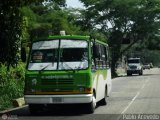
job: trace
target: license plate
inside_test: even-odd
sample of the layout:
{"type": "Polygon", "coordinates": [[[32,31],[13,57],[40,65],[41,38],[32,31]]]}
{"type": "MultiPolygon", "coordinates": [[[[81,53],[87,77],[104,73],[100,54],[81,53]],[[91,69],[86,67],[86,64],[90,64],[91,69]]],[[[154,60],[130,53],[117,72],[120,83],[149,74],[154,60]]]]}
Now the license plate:
{"type": "Polygon", "coordinates": [[[62,103],[63,101],[63,99],[59,97],[54,97],[56,98],[52,98],[52,102],[55,103],[62,103]]]}

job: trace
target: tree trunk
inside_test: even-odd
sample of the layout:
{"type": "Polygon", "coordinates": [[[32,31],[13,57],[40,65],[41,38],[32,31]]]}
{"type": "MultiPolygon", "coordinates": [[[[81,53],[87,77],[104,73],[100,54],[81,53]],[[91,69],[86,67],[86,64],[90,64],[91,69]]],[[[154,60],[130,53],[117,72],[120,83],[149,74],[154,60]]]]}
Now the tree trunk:
{"type": "Polygon", "coordinates": [[[116,51],[112,51],[112,55],[111,68],[112,78],[117,77],[118,76],[116,72],[117,64],[119,57],[119,53],[116,51]]]}
{"type": "Polygon", "coordinates": [[[121,51],[120,53],[121,49],[121,44],[123,39],[123,35],[121,31],[119,30],[113,29],[113,31],[110,35],[109,41],[109,45],[111,48],[111,58],[112,56],[111,66],[112,78],[115,77],[117,77],[118,76],[116,72],[116,68],[117,62],[120,56],[121,56],[121,51]]]}

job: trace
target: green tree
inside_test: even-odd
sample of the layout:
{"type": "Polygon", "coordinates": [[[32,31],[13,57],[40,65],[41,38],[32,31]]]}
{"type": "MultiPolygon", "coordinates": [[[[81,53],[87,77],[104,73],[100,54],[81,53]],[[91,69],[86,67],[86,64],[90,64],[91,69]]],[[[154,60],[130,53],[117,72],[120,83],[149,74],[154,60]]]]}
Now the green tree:
{"type": "MultiPolygon", "coordinates": [[[[6,0],[4,1],[0,1],[0,19],[0,27],[1,25],[0,34],[0,62],[4,64],[4,63],[8,66],[8,70],[10,65],[14,66],[18,61],[17,58],[17,54],[20,46],[21,40],[21,36],[23,36],[22,33],[23,29],[25,29],[25,27],[23,25],[23,18],[20,11],[20,8],[25,5],[30,4],[41,4],[45,1],[44,0],[40,0],[36,1],[32,0],[22,0],[24,1],[18,0],[6,0]]],[[[60,6],[65,5],[65,0],[53,0],[54,4],[55,3],[60,6]]]]}
{"type": "Polygon", "coordinates": [[[28,29],[29,34],[30,32],[30,37],[31,39],[35,39],[35,37],[40,37],[39,35],[45,36],[43,35],[48,35],[48,33],[51,33],[53,35],[59,35],[59,33],[61,30],[65,30],[66,32],[66,34],[71,34],[69,35],[76,34],[80,34],[83,32],[80,32],[80,26],[76,25],[75,23],[75,19],[77,14],[73,13],[75,12],[74,10],[65,8],[61,9],[54,8],[54,6],[50,7],[51,3],[48,5],[32,5],[27,7],[23,7],[22,10],[23,15],[27,17],[28,19],[28,24],[29,22],[28,29]],[[43,12],[44,11],[46,12],[43,12]]]}
{"type": "Polygon", "coordinates": [[[1,7],[0,8],[0,26],[1,26],[0,33],[0,62],[9,64],[8,65],[8,66],[12,65],[17,62],[16,57],[18,48],[18,44],[20,39],[21,29],[21,17],[19,13],[19,8],[21,5],[22,4],[17,1],[1,1],[0,4],[1,7]]]}
{"type": "Polygon", "coordinates": [[[159,21],[160,5],[160,1],[158,0],[106,0],[102,0],[98,1],[94,0],[81,0],[85,5],[87,7],[85,11],[85,18],[88,22],[90,27],[91,25],[93,29],[97,29],[101,31],[109,40],[109,46],[111,47],[112,57],[112,76],[116,76],[115,68],[118,60],[124,52],[125,52],[132,46],[136,43],[140,43],[145,41],[143,40],[149,40],[149,38],[154,36],[157,31],[159,30],[159,26],[156,25],[159,21]],[[127,45],[129,46],[123,47],[122,44],[124,40],[126,41],[130,41],[130,44],[127,45]]]}

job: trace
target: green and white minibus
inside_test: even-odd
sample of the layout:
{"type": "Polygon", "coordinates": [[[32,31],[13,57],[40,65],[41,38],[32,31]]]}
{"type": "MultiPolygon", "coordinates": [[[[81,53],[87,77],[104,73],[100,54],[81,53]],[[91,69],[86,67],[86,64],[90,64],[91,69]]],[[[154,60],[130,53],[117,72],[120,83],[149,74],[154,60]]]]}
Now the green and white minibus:
{"type": "Polygon", "coordinates": [[[35,113],[40,107],[53,104],[85,104],[88,112],[93,113],[95,109],[97,101],[103,104],[106,104],[108,95],[111,91],[111,72],[109,64],[109,53],[108,46],[106,43],[93,39],[88,36],[49,36],[49,37],[33,41],[30,51],[25,77],[25,90],[24,92],[25,96],[25,100],[28,104],[31,113],[35,113]]]}

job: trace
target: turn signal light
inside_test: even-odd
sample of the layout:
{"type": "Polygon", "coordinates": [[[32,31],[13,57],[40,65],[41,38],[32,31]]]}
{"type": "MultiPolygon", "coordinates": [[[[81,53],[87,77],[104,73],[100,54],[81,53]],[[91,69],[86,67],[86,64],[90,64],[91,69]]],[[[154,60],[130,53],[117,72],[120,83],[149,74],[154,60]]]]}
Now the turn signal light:
{"type": "Polygon", "coordinates": [[[85,92],[90,93],[91,93],[93,92],[92,88],[87,88],[86,87],[85,92]]]}

